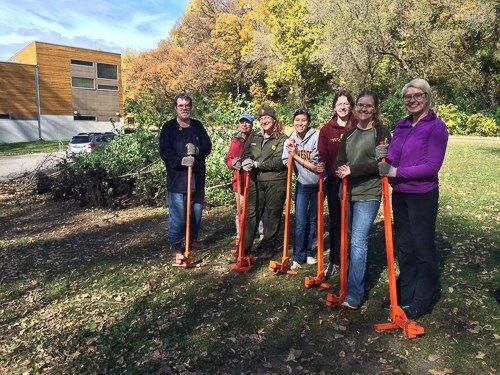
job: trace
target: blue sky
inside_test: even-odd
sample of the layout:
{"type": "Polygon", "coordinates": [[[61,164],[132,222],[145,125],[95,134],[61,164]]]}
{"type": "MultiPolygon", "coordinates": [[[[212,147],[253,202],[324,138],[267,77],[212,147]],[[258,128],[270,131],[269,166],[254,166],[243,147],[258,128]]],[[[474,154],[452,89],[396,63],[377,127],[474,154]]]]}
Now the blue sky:
{"type": "Polygon", "coordinates": [[[189,0],[83,0],[79,1],[67,0],[0,0],[0,61],[6,61],[13,55],[33,41],[38,41],[122,53],[128,48],[141,52],[155,48],[160,40],[167,38],[171,29],[183,14],[189,0]]]}

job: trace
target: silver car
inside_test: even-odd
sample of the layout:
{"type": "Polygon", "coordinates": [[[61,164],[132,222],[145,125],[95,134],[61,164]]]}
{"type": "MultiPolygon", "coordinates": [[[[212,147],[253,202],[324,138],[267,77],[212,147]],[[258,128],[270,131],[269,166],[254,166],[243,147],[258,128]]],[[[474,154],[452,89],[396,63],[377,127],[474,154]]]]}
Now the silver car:
{"type": "Polygon", "coordinates": [[[109,132],[100,133],[99,131],[95,133],[80,133],[72,137],[72,138],[68,144],[66,152],[67,157],[83,153],[90,153],[97,148],[108,144],[111,139],[115,136],[115,133],[109,132]]]}

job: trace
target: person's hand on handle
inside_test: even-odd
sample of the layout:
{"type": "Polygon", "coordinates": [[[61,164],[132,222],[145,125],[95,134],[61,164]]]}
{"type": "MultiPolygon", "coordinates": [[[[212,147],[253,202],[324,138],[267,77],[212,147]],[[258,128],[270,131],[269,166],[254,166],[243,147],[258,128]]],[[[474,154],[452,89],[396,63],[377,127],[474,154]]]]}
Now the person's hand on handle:
{"type": "Polygon", "coordinates": [[[241,165],[242,165],[242,169],[245,171],[251,171],[255,166],[256,162],[249,158],[248,158],[244,160],[241,165]]]}
{"type": "Polygon", "coordinates": [[[350,167],[347,165],[340,165],[335,172],[337,177],[341,178],[342,179],[349,175],[350,173],[350,167]]]}
{"type": "Polygon", "coordinates": [[[183,157],[181,161],[181,165],[184,166],[189,167],[194,165],[195,159],[193,156],[189,155],[190,156],[183,157]]]}
{"type": "Polygon", "coordinates": [[[238,157],[236,157],[232,159],[232,168],[236,170],[241,170],[242,166],[241,159],[238,157]]]}
{"type": "Polygon", "coordinates": [[[323,162],[319,162],[321,163],[316,164],[316,172],[319,173],[323,173],[325,170],[325,164],[323,162]]]}
{"type": "Polygon", "coordinates": [[[397,170],[398,169],[385,162],[381,162],[378,164],[378,168],[380,176],[396,177],[397,170]]]}
{"type": "Polygon", "coordinates": [[[190,155],[198,155],[199,153],[199,148],[192,143],[189,143],[184,146],[187,148],[187,154],[190,155]]]}

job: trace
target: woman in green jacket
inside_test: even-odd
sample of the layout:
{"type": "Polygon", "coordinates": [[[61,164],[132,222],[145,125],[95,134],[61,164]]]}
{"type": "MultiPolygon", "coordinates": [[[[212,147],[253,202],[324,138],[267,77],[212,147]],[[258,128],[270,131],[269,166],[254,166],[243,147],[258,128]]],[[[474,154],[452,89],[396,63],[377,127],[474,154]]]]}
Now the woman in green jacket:
{"type": "Polygon", "coordinates": [[[243,170],[250,171],[250,180],[247,215],[247,224],[244,242],[245,253],[250,252],[253,242],[256,228],[265,210],[267,213],[267,225],[264,229],[264,237],[256,249],[259,252],[276,249],[276,241],[280,228],[286,194],[286,186],[287,170],[282,161],[283,148],[286,137],[282,130],[283,126],[277,119],[275,110],[267,105],[263,105],[258,112],[258,116],[261,128],[260,132],[251,132],[247,141],[241,158],[243,170]]]}

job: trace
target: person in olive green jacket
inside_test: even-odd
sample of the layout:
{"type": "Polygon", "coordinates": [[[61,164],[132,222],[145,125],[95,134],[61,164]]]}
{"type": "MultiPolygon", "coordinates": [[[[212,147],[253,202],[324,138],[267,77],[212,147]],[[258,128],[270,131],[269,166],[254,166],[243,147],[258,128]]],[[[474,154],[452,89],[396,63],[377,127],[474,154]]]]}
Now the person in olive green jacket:
{"type": "Polygon", "coordinates": [[[256,226],[265,211],[267,212],[267,225],[264,231],[264,237],[256,249],[259,252],[276,249],[276,241],[280,228],[286,194],[286,186],[287,170],[282,161],[284,143],[287,138],[282,130],[283,126],[278,122],[275,109],[267,105],[263,105],[257,113],[262,131],[257,133],[252,130],[247,141],[241,158],[243,170],[250,171],[250,180],[247,215],[247,224],[244,242],[245,252],[250,252],[254,239],[256,226]]]}

